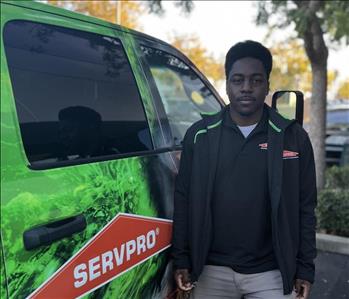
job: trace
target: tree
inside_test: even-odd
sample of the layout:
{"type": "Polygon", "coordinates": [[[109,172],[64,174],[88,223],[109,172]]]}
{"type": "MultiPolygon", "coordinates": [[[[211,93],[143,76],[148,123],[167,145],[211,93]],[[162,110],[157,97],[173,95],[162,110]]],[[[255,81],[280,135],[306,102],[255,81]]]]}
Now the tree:
{"type": "Polygon", "coordinates": [[[48,0],[48,3],[57,6],[72,10],[78,12],[96,17],[110,22],[119,24],[129,28],[135,29],[139,29],[139,25],[137,22],[138,17],[145,12],[145,8],[139,3],[134,1],[125,0],[121,1],[111,1],[113,0],[100,1],[96,0],[92,1],[77,1],[55,0],[48,0]]]}
{"type": "Polygon", "coordinates": [[[198,36],[194,35],[182,35],[180,36],[174,36],[171,41],[172,45],[184,53],[205,75],[211,79],[216,83],[221,80],[225,79],[224,73],[223,62],[214,58],[214,57],[202,44],[198,36]]]}
{"type": "Polygon", "coordinates": [[[345,79],[347,80],[342,81],[340,85],[336,96],[338,99],[342,99],[349,100],[349,78],[345,79]]]}
{"type": "MultiPolygon", "coordinates": [[[[273,56],[273,68],[270,79],[272,91],[283,89],[293,89],[302,90],[305,94],[306,99],[308,94],[311,94],[312,86],[312,73],[308,58],[305,52],[303,44],[298,39],[291,39],[285,42],[279,43],[270,48],[273,56]]],[[[328,80],[327,88],[331,89],[335,80],[336,80],[338,73],[330,69],[327,74],[328,80]]]]}
{"type": "Polygon", "coordinates": [[[289,40],[289,41],[277,44],[270,48],[273,56],[273,69],[270,76],[270,89],[273,91],[284,89],[293,89],[302,90],[305,94],[311,91],[311,71],[309,61],[299,40],[289,40]]]}
{"type": "MultiPolygon", "coordinates": [[[[149,12],[151,13],[155,13],[161,15],[165,12],[162,5],[162,0],[149,0],[151,1],[146,1],[147,6],[148,4],[149,12]]],[[[176,1],[174,2],[175,6],[180,7],[184,13],[190,14],[189,13],[194,9],[194,2],[191,0],[179,0],[181,1],[176,1]]]]}
{"type": "MultiPolygon", "coordinates": [[[[270,48],[273,56],[273,69],[270,76],[270,88],[272,92],[279,90],[301,90],[305,96],[305,100],[304,121],[305,123],[309,122],[309,95],[311,95],[312,83],[312,76],[310,64],[302,43],[299,39],[290,39],[284,42],[279,43],[270,48]]],[[[328,79],[328,88],[331,88],[337,76],[337,72],[329,70],[327,75],[328,79]]]]}
{"type": "Polygon", "coordinates": [[[315,0],[307,1],[301,1],[297,0],[287,1],[271,0],[273,1],[262,1],[258,3],[258,7],[257,24],[266,24],[270,25],[272,29],[283,28],[293,24],[298,35],[304,42],[304,48],[311,65],[312,77],[312,94],[310,103],[311,111],[310,135],[314,149],[317,174],[318,189],[322,189],[324,185],[325,159],[325,131],[327,92],[327,70],[328,48],[325,39],[325,32],[329,37],[329,43],[345,39],[348,44],[349,30],[349,23],[347,19],[349,15],[349,1],[319,1],[315,0]]]}
{"type": "MultiPolygon", "coordinates": [[[[149,13],[155,13],[161,15],[165,12],[163,8],[161,0],[140,1],[126,0],[121,0],[117,1],[113,0],[91,0],[87,1],[81,0],[47,0],[48,3],[57,6],[92,16],[114,23],[133,29],[141,29],[137,21],[139,16],[146,12],[146,6],[149,13]]],[[[180,7],[182,11],[189,14],[193,10],[194,6],[193,1],[180,0],[175,2],[175,6],[180,7]]]]}

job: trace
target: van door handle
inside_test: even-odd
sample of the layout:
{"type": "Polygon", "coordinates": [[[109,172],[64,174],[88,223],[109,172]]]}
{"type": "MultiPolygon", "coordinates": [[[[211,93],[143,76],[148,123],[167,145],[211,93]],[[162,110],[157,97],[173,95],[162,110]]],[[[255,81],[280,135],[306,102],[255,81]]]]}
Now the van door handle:
{"type": "Polygon", "coordinates": [[[28,230],[24,232],[23,237],[24,245],[26,250],[31,250],[41,246],[49,245],[58,240],[63,238],[68,237],[76,233],[83,231],[86,227],[87,223],[86,222],[85,215],[81,214],[76,216],[67,218],[28,230]]]}

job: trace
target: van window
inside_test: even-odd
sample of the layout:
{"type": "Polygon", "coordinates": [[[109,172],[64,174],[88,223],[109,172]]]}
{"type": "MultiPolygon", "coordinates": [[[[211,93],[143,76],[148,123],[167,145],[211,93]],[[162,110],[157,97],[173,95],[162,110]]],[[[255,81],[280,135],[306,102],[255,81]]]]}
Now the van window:
{"type": "Polygon", "coordinates": [[[177,145],[183,140],[186,130],[195,122],[201,119],[200,113],[214,113],[222,109],[218,101],[207,86],[203,83],[196,73],[186,64],[176,57],[161,50],[143,46],[141,46],[144,55],[148,64],[164,106],[166,112],[168,117],[173,136],[177,145]]]}
{"type": "Polygon", "coordinates": [[[4,31],[4,43],[23,144],[28,160],[32,166],[71,160],[76,160],[78,164],[84,159],[137,152],[153,149],[148,125],[136,83],[124,50],[119,40],[111,37],[49,25],[23,21],[13,21],[6,24],[4,31]]]}

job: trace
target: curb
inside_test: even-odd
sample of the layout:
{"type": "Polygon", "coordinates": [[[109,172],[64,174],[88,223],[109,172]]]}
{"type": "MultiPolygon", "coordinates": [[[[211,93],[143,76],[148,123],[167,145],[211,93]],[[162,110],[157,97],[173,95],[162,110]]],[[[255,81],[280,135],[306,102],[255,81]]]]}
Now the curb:
{"type": "Polygon", "coordinates": [[[343,254],[345,255],[349,255],[349,238],[332,235],[324,234],[320,233],[316,233],[316,239],[317,249],[324,251],[335,253],[343,254]]]}

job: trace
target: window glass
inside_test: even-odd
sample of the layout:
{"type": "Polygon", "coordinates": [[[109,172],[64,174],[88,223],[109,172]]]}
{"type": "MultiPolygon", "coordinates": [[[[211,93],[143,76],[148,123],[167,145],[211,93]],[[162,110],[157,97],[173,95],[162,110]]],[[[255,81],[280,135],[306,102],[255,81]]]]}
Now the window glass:
{"type": "Polygon", "coordinates": [[[124,51],[119,40],[99,35],[55,26],[23,21],[8,22],[4,30],[4,43],[14,94],[23,143],[28,159],[32,165],[71,160],[78,160],[111,155],[130,153],[152,149],[150,133],[141,101],[135,81],[124,51]]]}
{"type": "Polygon", "coordinates": [[[200,113],[209,113],[218,112],[221,108],[220,104],[208,88],[191,68],[179,59],[161,50],[142,46],[142,50],[148,63],[156,85],[163,102],[169,121],[173,136],[178,144],[182,141],[186,130],[195,122],[201,118],[200,113]]]}

